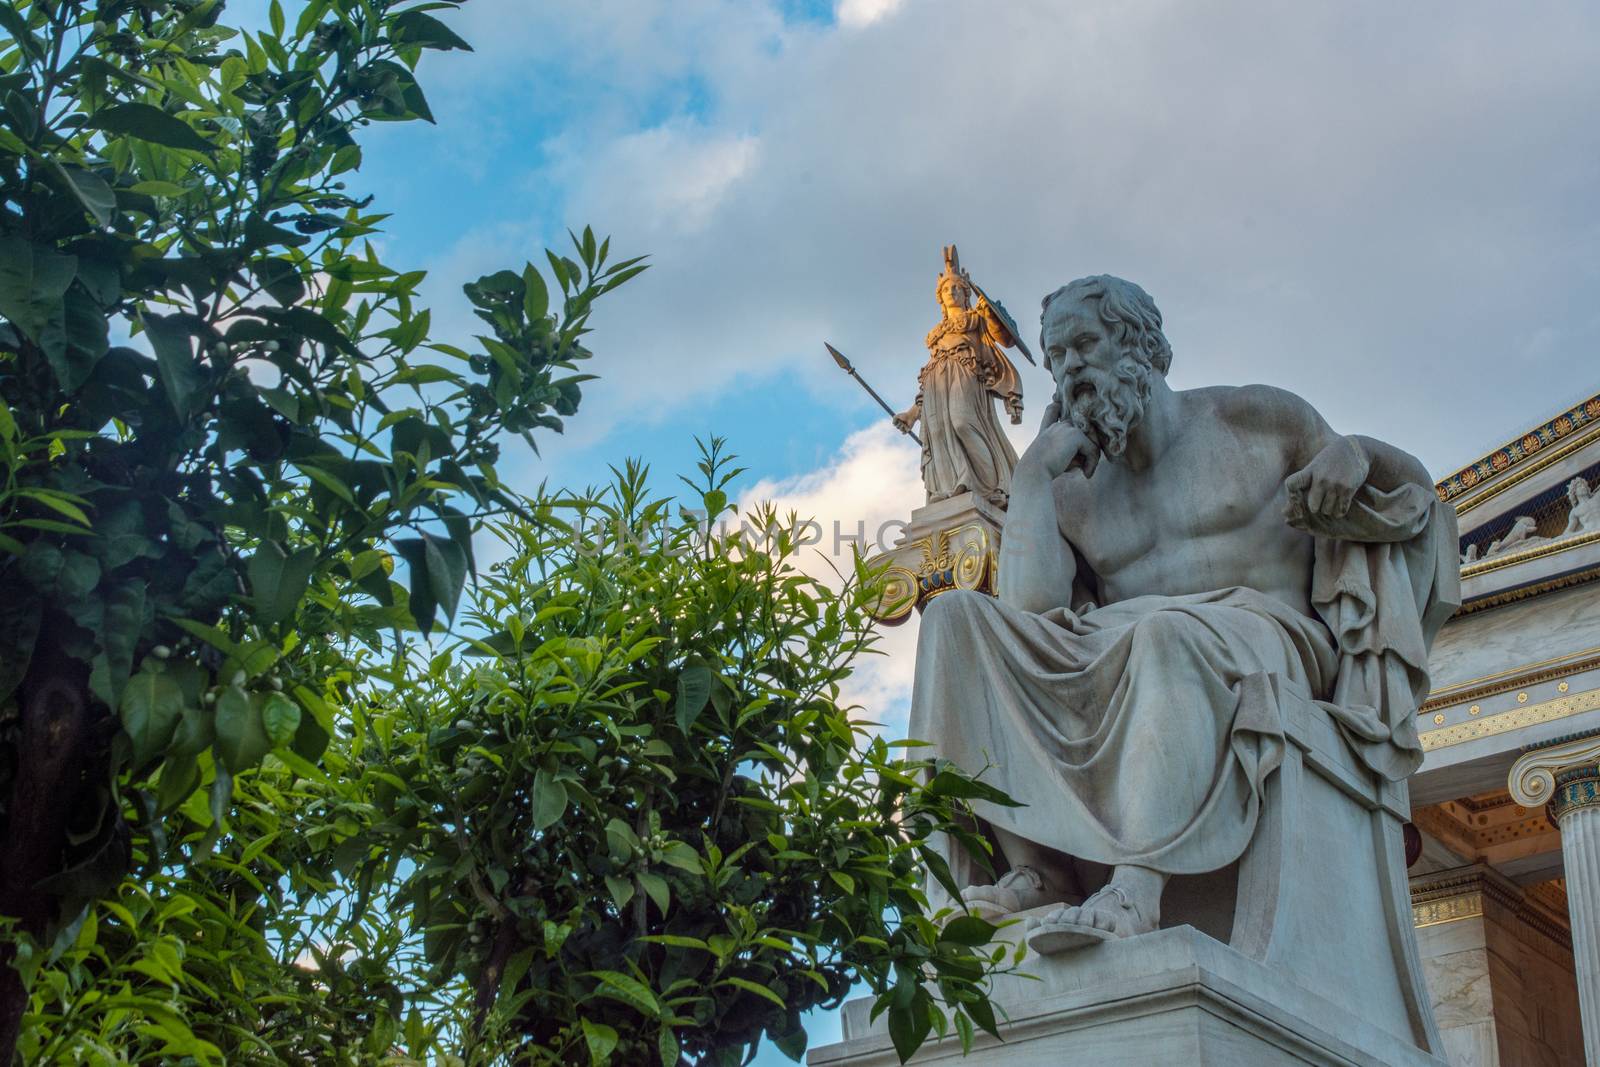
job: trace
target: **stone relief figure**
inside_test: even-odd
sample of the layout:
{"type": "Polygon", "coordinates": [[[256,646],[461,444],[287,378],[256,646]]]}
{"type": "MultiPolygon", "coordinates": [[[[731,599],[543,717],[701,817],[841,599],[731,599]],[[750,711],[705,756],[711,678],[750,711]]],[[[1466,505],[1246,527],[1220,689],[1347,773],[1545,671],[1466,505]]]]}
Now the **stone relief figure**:
{"type": "Polygon", "coordinates": [[[1537,524],[1535,519],[1530,516],[1525,515],[1516,517],[1510,530],[1502,537],[1490,543],[1480,558],[1485,559],[1506,553],[1512,550],[1532,547],[1550,540],[1536,534],[1537,524]]]}
{"type": "Polygon", "coordinates": [[[1567,495],[1570,506],[1567,522],[1561,536],[1569,536],[1600,532],[1600,495],[1596,495],[1585,478],[1580,476],[1572,479],[1567,485],[1567,495]]]}
{"type": "Polygon", "coordinates": [[[1041,342],[1056,389],[1037,436],[1016,465],[1001,547],[997,597],[954,589],[928,604],[919,636],[910,733],[1026,804],[1015,809],[977,802],[1001,875],[992,885],[970,858],[951,853],[955,882],[970,907],[993,916],[1058,904],[1031,920],[1030,945],[1046,953],[1144,933],[1157,927],[1167,879],[1227,868],[1252,842],[1266,782],[1285,758],[1285,709],[1330,718],[1358,761],[1386,780],[1402,780],[1421,763],[1414,711],[1427,691],[1427,645],[1459,600],[1454,512],[1439,503],[1425,468],[1411,455],[1381,441],[1335,433],[1307,401],[1263,385],[1175,391],[1165,381],[1172,355],[1155,302],[1139,286],[1112,276],[1076,280],[1044,299],[1041,342]]]}
{"type": "Polygon", "coordinates": [[[910,408],[894,416],[894,426],[908,432],[921,420],[923,444],[921,469],[929,504],[970,490],[1004,508],[1016,457],[995,413],[992,400],[999,399],[1013,423],[1021,422],[1022,392],[1018,373],[1001,349],[1017,344],[1000,315],[982,297],[975,308],[971,306],[972,288],[953,245],[944,249],[945,266],[935,289],[944,316],[925,338],[930,357],[918,376],[918,395],[910,408]]]}

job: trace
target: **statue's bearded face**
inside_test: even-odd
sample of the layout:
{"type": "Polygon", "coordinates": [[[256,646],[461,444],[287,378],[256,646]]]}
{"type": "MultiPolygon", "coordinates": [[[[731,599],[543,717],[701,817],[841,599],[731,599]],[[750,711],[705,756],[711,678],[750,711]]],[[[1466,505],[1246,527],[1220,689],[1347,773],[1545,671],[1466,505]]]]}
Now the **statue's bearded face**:
{"type": "Polygon", "coordinates": [[[1056,395],[1064,417],[1094,441],[1108,458],[1117,459],[1124,453],[1128,436],[1141,420],[1150,394],[1150,367],[1129,347],[1110,335],[1093,307],[1084,302],[1061,300],[1052,303],[1044,323],[1043,337],[1047,366],[1056,382],[1056,395]]]}

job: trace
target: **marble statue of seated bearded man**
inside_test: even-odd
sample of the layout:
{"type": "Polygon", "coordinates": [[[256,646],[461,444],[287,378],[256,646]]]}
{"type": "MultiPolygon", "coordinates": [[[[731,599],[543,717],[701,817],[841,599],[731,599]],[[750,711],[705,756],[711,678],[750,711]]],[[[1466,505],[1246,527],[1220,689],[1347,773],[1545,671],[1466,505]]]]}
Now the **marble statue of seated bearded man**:
{"type": "MultiPolygon", "coordinates": [[[[1174,391],[1164,379],[1172,356],[1155,303],[1139,286],[1112,276],[1073,281],[1044,300],[1041,344],[1057,389],[1038,436],[1016,465],[1001,545],[997,597],[964,591],[943,592],[928,605],[921,624],[909,734],[1024,803],[1022,807],[974,806],[996,851],[998,882],[984,886],[976,864],[950,856],[964,900],[972,910],[994,916],[1059,903],[1031,921],[1033,948],[1053,951],[1153,930],[1168,877],[1221,870],[1240,856],[1254,832],[1265,779],[1279,766],[1284,735],[1276,695],[1290,691],[1331,710],[1373,770],[1401,779],[1421,762],[1414,721],[1417,686],[1426,693],[1426,667],[1425,604],[1338,621],[1339,605],[1362,581],[1349,581],[1346,542],[1414,542],[1438,509],[1432,485],[1419,461],[1382,441],[1338,435],[1305,400],[1283,390],[1259,385],[1174,391]],[[1343,639],[1400,653],[1382,660],[1402,673],[1398,698],[1344,710],[1341,664],[1343,639]],[[1315,592],[1312,572],[1326,563],[1329,591],[1315,592]]],[[[1410,602],[1419,582],[1401,575],[1397,587],[1367,594],[1410,602]]],[[[1453,514],[1438,542],[1453,565],[1453,514]]]]}

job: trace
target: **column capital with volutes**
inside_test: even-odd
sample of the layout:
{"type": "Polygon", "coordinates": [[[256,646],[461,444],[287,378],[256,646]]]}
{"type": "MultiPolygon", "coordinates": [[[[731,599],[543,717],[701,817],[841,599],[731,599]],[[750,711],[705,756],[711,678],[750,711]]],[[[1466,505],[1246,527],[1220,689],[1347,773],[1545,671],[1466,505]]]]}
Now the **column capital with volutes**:
{"type": "Polygon", "coordinates": [[[1509,789],[1516,802],[1526,807],[1547,806],[1551,820],[1559,825],[1564,816],[1576,810],[1600,807],[1600,736],[1591,735],[1539,747],[1524,753],[1513,765],[1509,774],[1509,789]]]}

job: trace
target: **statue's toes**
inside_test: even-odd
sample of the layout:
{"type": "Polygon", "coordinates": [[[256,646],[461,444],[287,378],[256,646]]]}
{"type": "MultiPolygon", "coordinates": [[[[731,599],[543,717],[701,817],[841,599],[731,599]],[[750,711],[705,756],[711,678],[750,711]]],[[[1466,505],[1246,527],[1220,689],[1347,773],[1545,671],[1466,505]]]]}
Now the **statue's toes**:
{"type": "Polygon", "coordinates": [[[1026,930],[1033,930],[1043,926],[1077,922],[1079,909],[1074,906],[1061,906],[1041,916],[1035,916],[1028,919],[1026,926],[1026,930]]]}
{"type": "Polygon", "coordinates": [[[969,887],[962,892],[962,900],[969,910],[986,917],[1014,912],[1020,907],[1017,895],[1014,891],[1006,887],[992,885],[969,887]]]}

